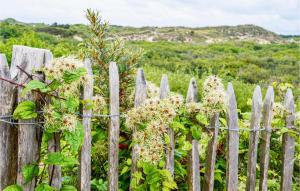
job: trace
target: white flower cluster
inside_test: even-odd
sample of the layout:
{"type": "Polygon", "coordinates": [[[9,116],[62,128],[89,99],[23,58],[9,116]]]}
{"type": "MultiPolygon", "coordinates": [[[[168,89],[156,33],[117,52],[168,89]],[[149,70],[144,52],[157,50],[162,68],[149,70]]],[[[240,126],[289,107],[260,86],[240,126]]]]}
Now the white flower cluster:
{"type": "MultiPolygon", "coordinates": [[[[59,82],[61,82],[63,78],[64,73],[67,72],[71,72],[84,67],[83,62],[73,57],[63,57],[59,58],[53,59],[52,63],[48,66],[45,67],[44,70],[45,75],[48,80],[56,80],[59,82]]],[[[85,75],[80,77],[80,80],[73,81],[71,84],[63,84],[65,85],[59,88],[59,92],[63,94],[64,95],[69,95],[78,94],[79,92],[79,86],[85,83],[91,76],[85,75]]]]}
{"type": "Polygon", "coordinates": [[[146,100],[145,103],[138,107],[132,109],[127,112],[126,118],[126,122],[127,126],[131,129],[135,129],[136,127],[154,120],[155,121],[159,120],[164,122],[165,123],[169,123],[172,121],[176,114],[176,110],[183,102],[183,98],[180,96],[173,96],[166,99],[161,100],[157,98],[151,98],[146,100]]]}
{"type": "Polygon", "coordinates": [[[202,113],[203,111],[203,107],[202,103],[198,102],[197,103],[195,102],[188,102],[190,103],[186,103],[186,107],[187,113],[192,114],[202,113]]]}
{"type": "Polygon", "coordinates": [[[156,97],[154,98],[147,99],[144,104],[136,108],[134,108],[128,111],[126,117],[126,124],[130,129],[135,130],[133,136],[133,143],[140,145],[140,160],[146,162],[150,162],[156,164],[162,159],[164,154],[163,150],[164,144],[164,139],[166,135],[166,128],[174,118],[178,109],[182,105],[183,101],[182,96],[175,95],[165,99],[161,100],[156,97]]]}
{"type": "Polygon", "coordinates": [[[144,162],[149,162],[155,164],[156,164],[162,159],[164,152],[164,138],[166,131],[165,124],[158,120],[156,121],[151,121],[143,131],[137,131],[137,132],[133,134],[133,138],[134,142],[140,146],[140,153],[139,151],[140,159],[144,162]]]}
{"type": "Polygon", "coordinates": [[[81,67],[84,67],[83,62],[73,57],[60,57],[62,58],[57,58],[53,59],[52,63],[48,66],[44,68],[44,72],[47,77],[51,79],[62,79],[63,75],[65,71],[71,71],[77,69],[81,67]]]}
{"type": "Polygon", "coordinates": [[[61,130],[64,131],[73,132],[75,131],[78,120],[79,120],[77,115],[75,114],[64,113],[64,114],[57,113],[52,105],[48,105],[44,107],[45,128],[50,130],[55,131],[61,130]]]}
{"type": "Polygon", "coordinates": [[[100,95],[97,95],[93,96],[93,111],[96,113],[101,113],[104,109],[106,106],[106,102],[104,98],[105,97],[103,97],[100,95]]]}
{"type": "Polygon", "coordinates": [[[159,97],[159,88],[154,84],[148,81],[147,82],[147,97],[150,98],[159,97]]]}
{"type": "Polygon", "coordinates": [[[287,110],[282,103],[276,102],[275,102],[273,106],[273,111],[272,109],[273,113],[273,116],[278,118],[281,117],[279,118],[284,118],[288,112],[287,110]]]}
{"type": "Polygon", "coordinates": [[[203,105],[203,111],[207,116],[211,116],[217,113],[221,112],[225,110],[226,97],[226,93],[224,89],[224,86],[221,79],[215,76],[210,76],[204,81],[203,88],[203,102],[202,107],[203,105]]]}
{"type": "Polygon", "coordinates": [[[65,131],[73,132],[75,131],[78,120],[78,117],[74,114],[64,114],[62,118],[62,130],[67,130],[65,131]]]}
{"type": "MultiPolygon", "coordinates": [[[[45,128],[51,129],[56,131],[59,130],[73,132],[75,131],[79,119],[77,115],[72,113],[65,112],[59,111],[55,111],[55,108],[50,104],[44,107],[45,124],[45,128]]],[[[62,83],[65,72],[72,72],[84,67],[83,62],[72,57],[63,57],[59,58],[53,59],[52,63],[45,67],[43,71],[44,71],[47,80],[51,80],[53,82],[58,83],[62,83]]],[[[80,77],[80,79],[72,81],[70,84],[65,83],[65,84],[59,86],[55,93],[56,94],[61,97],[67,98],[70,97],[77,99],[80,95],[80,85],[84,84],[91,76],[84,75],[80,77]]]]}
{"type": "Polygon", "coordinates": [[[195,114],[199,113],[203,114],[207,116],[211,116],[215,114],[216,113],[222,112],[225,108],[226,98],[226,93],[223,85],[221,79],[215,76],[210,76],[204,81],[203,86],[203,99],[202,103],[198,102],[196,103],[194,102],[186,103],[186,109],[187,113],[191,114],[195,114]]]}

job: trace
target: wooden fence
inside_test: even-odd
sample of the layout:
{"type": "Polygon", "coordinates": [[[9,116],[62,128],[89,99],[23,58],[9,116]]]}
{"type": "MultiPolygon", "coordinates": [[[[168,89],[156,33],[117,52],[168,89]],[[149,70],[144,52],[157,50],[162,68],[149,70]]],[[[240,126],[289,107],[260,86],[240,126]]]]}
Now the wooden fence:
{"type": "MultiPolygon", "coordinates": [[[[0,53],[0,77],[6,80],[0,80],[0,191],[7,186],[16,183],[23,186],[24,191],[34,191],[35,179],[25,185],[22,169],[25,165],[39,161],[42,130],[43,129],[35,124],[36,120],[21,120],[16,123],[7,120],[7,116],[11,116],[15,104],[24,100],[35,100],[34,94],[29,94],[24,98],[19,96],[22,86],[12,83],[24,84],[30,80],[24,71],[34,72],[51,63],[52,57],[51,51],[21,46],[14,46],[10,69],[4,55],[0,53]]],[[[259,190],[267,191],[268,170],[270,155],[270,140],[272,129],[271,125],[274,96],[273,88],[269,86],[263,103],[260,86],[257,86],[254,91],[252,101],[252,112],[249,129],[250,134],[248,156],[246,191],[254,191],[256,186],[256,173],[258,142],[261,141],[260,147],[260,171],[259,190]],[[259,141],[259,133],[262,137],[259,141]]],[[[118,191],[118,153],[120,117],[119,106],[119,78],[117,64],[111,61],[109,68],[110,111],[109,142],[109,171],[108,178],[110,191],[118,191]]],[[[238,190],[238,168],[239,134],[237,106],[233,85],[229,83],[227,87],[228,104],[227,113],[227,160],[226,189],[230,191],[238,190]]],[[[79,190],[90,191],[91,167],[91,124],[92,110],[84,110],[83,114],[87,116],[82,119],[85,133],[84,140],[79,156],[80,165],[79,170],[79,190]]],[[[219,114],[211,118],[210,125],[211,137],[208,144],[206,166],[202,189],[210,191],[214,190],[214,176],[219,129],[219,114]]],[[[286,132],[282,138],[282,163],[281,190],[288,191],[292,190],[292,181],[294,161],[295,140],[286,132]]],[[[188,140],[192,143],[192,148],[188,156],[188,191],[200,191],[200,169],[198,141],[189,136],[188,140]]],[[[136,76],[135,108],[145,102],[147,89],[145,76],[143,70],[139,69],[136,76]]],[[[169,128],[170,143],[166,152],[166,168],[174,175],[174,155],[175,147],[174,132],[169,128]]],[[[293,128],[294,122],[294,100],[292,90],[287,90],[284,103],[287,110],[292,113],[286,117],[286,128],[293,128]]],[[[49,166],[49,172],[51,179],[50,185],[57,188],[61,188],[61,168],[57,166],[49,166]]],[[[197,102],[197,85],[195,79],[191,79],[186,98],[186,102],[197,102]]],[[[160,98],[163,99],[167,97],[170,91],[167,76],[162,76],[160,88],[160,98]]],[[[93,95],[93,78],[86,83],[83,89],[83,98],[87,100],[91,99],[93,95]]],[[[134,145],[132,152],[132,166],[131,173],[137,171],[137,162],[139,155],[139,145],[134,145]]],[[[48,152],[56,152],[60,150],[58,135],[49,141],[48,152]]],[[[89,74],[92,74],[91,64],[90,60],[85,60],[85,66],[89,74]]],[[[44,77],[39,73],[33,73],[32,78],[40,79],[44,77]]]]}

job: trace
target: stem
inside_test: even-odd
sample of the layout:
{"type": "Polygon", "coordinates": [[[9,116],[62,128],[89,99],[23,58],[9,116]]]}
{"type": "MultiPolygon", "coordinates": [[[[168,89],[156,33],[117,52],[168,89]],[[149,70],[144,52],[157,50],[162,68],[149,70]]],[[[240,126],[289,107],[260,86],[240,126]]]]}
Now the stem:
{"type": "Polygon", "coordinates": [[[45,163],[42,171],[41,176],[37,184],[40,184],[43,179],[44,173],[46,168],[46,164],[45,163]]]}
{"type": "MultiPolygon", "coordinates": [[[[22,84],[20,84],[14,81],[1,77],[0,76],[0,80],[2,80],[10,83],[16,86],[20,87],[25,88],[26,86],[22,84]]],[[[37,93],[42,95],[46,95],[60,99],[65,100],[66,100],[65,98],[61,97],[58,96],[53,94],[40,92],[39,90],[33,90],[31,91],[37,92],[37,93]]]]}

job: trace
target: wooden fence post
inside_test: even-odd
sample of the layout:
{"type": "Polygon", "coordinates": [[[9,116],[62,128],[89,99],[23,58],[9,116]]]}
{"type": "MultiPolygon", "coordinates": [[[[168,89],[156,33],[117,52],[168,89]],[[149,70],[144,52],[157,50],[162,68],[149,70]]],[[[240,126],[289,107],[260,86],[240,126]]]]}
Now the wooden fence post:
{"type": "MultiPolygon", "coordinates": [[[[18,165],[17,184],[22,185],[24,191],[33,191],[36,183],[35,179],[25,184],[25,181],[22,173],[22,169],[27,165],[39,162],[40,144],[41,146],[42,132],[41,127],[38,125],[21,124],[18,128],[18,165]]],[[[22,84],[28,82],[30,79],[28,75],[18,69],[18,67],[22,68],[25,72],[32,73],[34,69],[35,71],[41,69],[45,66],[45,55],[48,51],[48,50],[33,48],[22,46],[13,46],[13,50],[11,70],[12,79],[17,79],[18,83],[22,84]]],[[[35,101],[36,94],[31,92],[27,94],[22,98],[21,95],[22,88],[19,87],[18,92],[18,103],[27,100],[35,101]]],[[[19,122],[30,122],[35,123],[36,121],[34,118],[29,120],[19,120],[19,122]]],[[[42,77],[38,74],[35,74],[38,75],[40,79],[42,77]]]]}
{"type": "Polygon", "coordinates": [[[233,87],[231,83],[228,83],[227,92],[228,99],[227,120],[229,130],[228,131],[227,149],[228,149],[227,156],[227,160],[226,181],[226,190],[231,191],[237,191],[238,189],[238,159],[239,141],[238,122],[237,105],[234,91],[233,87]]]}
{"type": "Polygon", "coordinates": [[[218,113],[213,116],[212,116],[210,120],[210,124],[212,135],[212,137],[209,142],[208,145],[207,151],[206,168],[204,183],[204,190],[209,191],[213,191],[214,187],[214,177],[216,158],[216,154],[218,142],[219,121],[219,115],[218,113]]]}
{"type": "MultiPolygon", "coordinates": [[[[174,156],[175,148],[174,137],[174,133],[172,129],[171,128],[167,128],[167,131],[170,141],[169,145],[166,146],[166,163],[165,168],[170,172],[173,177],[174,174],[174,156]]],[[[169,84],[167,75],[163,75],[161,80],[160,87],[160,99],[164,99],[168,97],[170,92],[169,84]]]]}
{"type": "Polygon", "coordinates": [[[256,86],[256,87],[253,94],[252,101],[252,111],[250,125],[250,129],[252,130],[250,133],[249,145],[248,156],[248,162],[247,175],[246,190],[249,191],[255,191],[256,181],[256,174],[257,154],[257,150],[259,138],[259,134],[260,124],[261,113],[262,99],[261,90],[259,86],[256,86]]]}
{"type": "MultiPolygon", "coordinates": [[[[188,176],[187,174],[188,180],[188,190],[191,191],[200,191],[200,167],[199,158],[198,141],[192,138],[192,134],[190,133],[189,132],[188,139],[192,145],[192,148],[188,155],[188,165],[187,163],[188,169],[188,176]]],[[[197,96],[197,86],[196,81],[193,77],[190,81],[190,82],[187,94],[186,101],[187,103],[192,102],[197,102],[198,97],[197,96]]]]}
{"type": "Polygon", "coordinates": [[[119,120],[120,116],[119,107],[119,77],[118,68],[115,62],[110,62],[109,69],[109,79],[110,101],[110,113],[111,117],[110,118],[109,139],[109,191],[117,191],[118,189],[118,168],[119,160],[118,162],[119,142],[119,128],[120,124],[119,120]]]}
{"type": "MultiPolygon", "coordinates": [[[[0,121],[0,190],[4,190],[5,187],[14,183],[16,179],[17,175],[17,139],[18,141],[17,135],[18,129],[12,125],[5,123],[0,121]]],[[[15,87],[9,83],[1,80],[0,83],[0,115],[4,116],[8,116],[7,118],[4,117],[0,119],[9,121],[11,119],[8,117],[12,114],[13,107],[15,100],[16,94],[15,87]]],[[[9,68],[6,58],[4,54],[0,54],[0,75],[2,78],[11,79],[9,68]]]]}
{"type": "MultiPolygon", "coordinates": [[[[281,183],[280,190],[283,191],[291,191],[292,189],[292,182],[294,163],[295,142],[295,140],[288,132],[283,134],[282,139],[283,154],[282,161],[282,168],[281,183]]],[[[294,101],[293,94],[291,89],[288,89],[288,90],[285,96],[285,102],[284,100],[285,107],[289,113],[286,118],[286,128],[290,129],[294,127],[294,122],[295,118],[294,114],[295,110],[294,105],[294,101]]]]}
{"type": "Polygon", "coordinates": [[[263,128],[265,128],[265,131],[262,131],[262,135],[260,151],[261,152],[260,157],[260,178],[259,191],[267,191],[268,189],[267,183],[268,177],[268,170],[270,154],[270,146],[271,128],[271,124],[273,116],[272,114],[272,110],[274,102],[274,91],[272,86],[269,86],[265,97],[263,109],[263,116],[262,118],[263,128]]]}
{"type": "MultiPolygon", "coordinates": [[[[90,182],[91,180],[91,128],[92,124],[91,121],[92,109],[90,108],[83,108],[83,117],[82,121],[84,130],[84,138],[83,143],[81,148],[80,159],[80,190],[83,191],[87,190],[91,190],[90,182]]],[[[93,77],[92,64],[90,60],[89,59],[85,59],[84,61],[84,65],[86,69],[87,73],[87,80],[83,88],[83,100],[86,101],[91,104],[90,102],[92,101],[93,97],[93,87],[94,81],[93,77]]]]}
{"type": "MultiPolygon", "coordinates": [[[[135,91],[135,101],[134,106],[137,107],[141,105],[146,100],[147,94],[147,87],[143,69],[138,69],[137,73],[135,91]]],[[[131,172],[131,176],[138,170],[137,167],[137,163],[139,156],[139,152],[140,148],[138,144],[136,144],[133,146],[132,153],[132,161],[131,172]]],[[[132,130],[134,131],[133,133],[137,130],[132,130]]],[[[131,191],[131,188],[130,189],[131,191]]]]}

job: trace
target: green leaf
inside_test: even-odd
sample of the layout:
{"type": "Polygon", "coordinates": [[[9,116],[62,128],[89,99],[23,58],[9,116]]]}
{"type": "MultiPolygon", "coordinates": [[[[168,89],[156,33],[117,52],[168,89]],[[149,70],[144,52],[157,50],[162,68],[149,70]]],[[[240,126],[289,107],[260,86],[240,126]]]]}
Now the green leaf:
{"type": "Polygon", "coordinates": [[[39,169],[37,164],[30,164],[28,165],[27,165],[22,168],[22,173],[26,184],[27,183],[31,181],[31,180],[37,176],[38,176],[39,172],[39,169]]]}
{"type": "Polygon", "coordinates": [[[65,106],[68,112],[76,112],[79,106],[80,102],[78,98],[72,97],[68,97],[65,102],[65,106]]]}
{"type": "Polygon", "coordinates": [[[159,167],[163,168],[165,166],[165,162],[166,161],[162,160],[160,161],[159,162],[159,167]]]}
{"type": "Polygon", "coordinates": [[[66,131],[64,134],[65,134],[65,139],[70,146],[71,146],[71,150],[75,152],[78,151],[78,150],[82,144],[84,135],[83,127],[81,123],[79,122],[78,121],[76,127],[75,131],[71,132],[66,131]]]}
{"type": "Polygon", "coordinates": [[[60,85],[61,85],[63,84],[59,81],[55,79],[56,80],[54,80],[46,86],[52,90],[50,91],[53,91],[57,89],[60,85]]]}
{"type": "Polygon", "coordinates": [[[63,76],[63,80],[68,84],[69,84],[80,79],[80,77],[85,75],[86,73],[86,69],[84,68],[79,68],[74,71],[68,71],[64,72],[63,76]]]}
{"type": "Polygon", "coordinates": [[[185,129],[184,125],[179,122],[175,121],[173,121],[170,126],[175,132],[176,132],[180,130],[184,130],[185,129]]]}
{"type": "Polygon", "coordinates": [[[40,81],[36,80],[31,80],[25,87],[22,92],[21,95],[23,96],[30,91],[34,90],[38,90],[42,92],[46,92],[50,90],[51,89],[46,87],[48,86],[44,83],[40,81]]]}
{"type": "Polygon", "coordinates": [[[30,101],[24,101],[20,103],[19,103],[17,107],[14,111],[13,116],[14,119],[32,119],[37,117],[37,113],[35,112],[36,108],[36,106],[34,102],[30,101]]]}
{"type": "Polygon", "coordinates": [[[41,183],[43,184],[39,184],[35,189],[35,191],[56,191],[56,189],[48,185],[49,184],[41,183]]]}
{"type": "Polygon", "coordinates": [[[197,114],[196,117],[197,121],[201,123],[206,126],[209,124],[209,120],[208,119],[205,115],[199,114],[197,114]]]}
{"type": "Polygon", "coordinates": [[[64,166],[70,166],[78,164],[78,163],[77,159],[71,157],[67,157],[62,154],[63,153],[57,152],[52,152],[54,153],[49,153],[47,159],[45,160],[45,164],[57,165],[64,166]]]}
{"type": "Polygon", "coordinates": [[[122,170],[120,175],[122,175],[129,171],[129,167],[128,166],[124,166],[124,168],[122,170]]]}
{"type": "Polygon", "coordinates": [[[222,125],[225,126],[227,125],[226,119],[221,117],[219,119],[222,125]]]}
{"type": "Polygon", "coordinates": [[[170,139],[169,135],[165,133],[164,136],[164,140],[165,144],[168,144],[166,145],[170,144],[170,139]]]}
{"type": "Polygon", "coordinates": [[[63,185],[61,189],[59,190],[62,191],[77,191],[77,190],[74,186],[70,185],[63,185]]]}
{"type": "Polygon", "coordinates": [[[127,159],[126,163],[127,165],[131,165],[132,164],[132,160],[130,158],[128,159],[127,159]]]}
{"type": "Polygon", "coordinates": [[[23,191],[22,187],[20,185],[14,184],[16,185],[11,185],[5,188],[3,191],[23,191]]]}
{"type": "Polygon", "coordinates": [[[201,136],[201,132],[199,128],[198,127],[194,125],[194,126],[191,127],[191,129],[192,137],[197,140],[200,140],[201,136]]]}
{"type": "Polygon", "coordinates": [[[147,175],[151,173],[151,171],[152,173],[154,169],[155,170],[154,166],[148,163],[143,163],[143,172],[147,175]]]}

